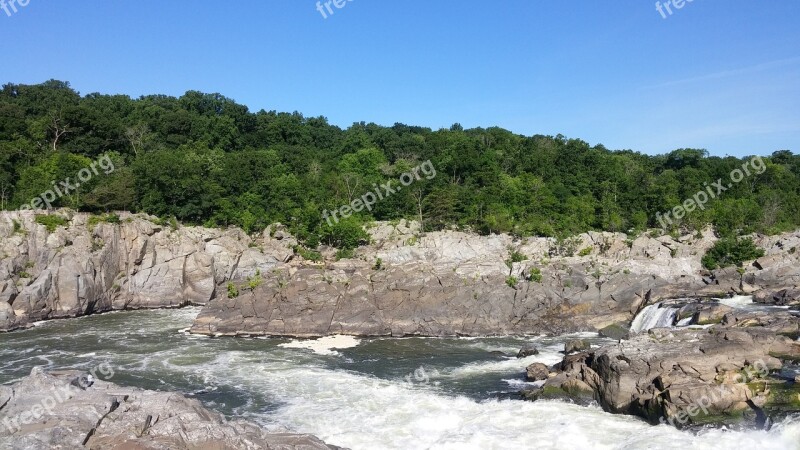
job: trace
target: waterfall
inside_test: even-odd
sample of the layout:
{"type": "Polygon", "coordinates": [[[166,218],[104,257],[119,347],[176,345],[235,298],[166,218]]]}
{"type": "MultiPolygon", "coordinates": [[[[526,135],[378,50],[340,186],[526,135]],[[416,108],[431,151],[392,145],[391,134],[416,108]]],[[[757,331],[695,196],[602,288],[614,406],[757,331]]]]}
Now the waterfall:
{"type": "Polygon", "coordinates": [[[636,317],[633,321],[630,329],[632,333],[640,333],[655,328],[671,327],[675,325],[676,318],[680,308],[672,306],[665,306],[660,303],[651,305],[644,308],[636,317]]]}

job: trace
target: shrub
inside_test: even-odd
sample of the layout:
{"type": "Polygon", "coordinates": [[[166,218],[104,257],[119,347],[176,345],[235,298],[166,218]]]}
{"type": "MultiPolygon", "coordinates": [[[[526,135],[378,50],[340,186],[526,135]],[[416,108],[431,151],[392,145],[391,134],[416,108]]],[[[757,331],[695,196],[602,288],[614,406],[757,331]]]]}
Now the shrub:
{"type": "Polygon", "coordinates": [[[12,219],[13,229],[13,234],[16,234],[22,231],[22,225],[16,220],[12,219]]]}
{"type": "Polygon", "coordinates": [[[322,261],[322,255],[318,252],[307,249],[297,244],[294,248],[294,252],[299,255],[303,258],[310,261],[317,262],[322,261]]]}
{"type": "Polygon", "coordinates": [[[59,227],[65,227],[70,223],[67,219],[59,215],[36,215],[36,223],[40,224],[45,226],[48,232],[52,233],[59,227]]]}
{"type": "Polygon", "coordinates": [[[343,249],[339,249],[336,253],[336,258],[337,260],[353,258],[354,254],[354,253],[353,249],[345,248],[341,248],[343,249]]]}
{"type": "Polygon", "coordinates": [[[88,218],[87,223],[87,228],[92,232],[96,226],[101,223],[118,224],[120,223],[120,219],[118,215],[114,214],[104,214],[106,215],[96,216],[94,215],[88,218]]]}
{"type": "Polygon", "coordinates": [[[703,256],[702,261],[703,266],[710,271],[719,268],[723,268],[735,265],[741,267],[743,262],[764,256],[764,250],[757,247],[751,238],[746,238],[738,239],[734,238],[723,238],[716,242],[712,248],[703,256]]]}
{"type": "Polygon", "coordinates": [[[579,252],[579,256],[583,257],[587,256],[591,254],[593,250],[592,247],[588,247],[583,249],[579,252]]]}
{"type": "Polygon", "coordinates": [[[538,268],[532,268],[529,276],[530,280],[537,283],[541,283],[542,281],[542,274],[540,269],[538,268]]]}
{"type": "Polygon", "coordinates": [[[378,271],[383,269],[383,263],[381,258],[377,258],[375,263],[373,267],[374,270],[378,271]]]}
{"type": "Polygon", "coordinates": [[[237,297],[239,296],[239,292],[237,288],[233,283],[229,282],[227,285],[227,294],[228,298],[232,299],[237,297]]]}
{"type": "Polygon", "coordinates": [[[254,290],[258,287],[263,283],[263,278],[261,274],[260,270],[257,270],[255,275],[251,277],[248,277],[248,287],[252,290],[254,290]]]}
{"type": "Polygon", "coordinates": [[[513,276],[510,276],[506,278],[506,283],[509,287],[516,288],[517,284],[518,284],[518,280],[517,278],[513,276]]]}
{"type": "Polygon", "coordinates": [[[331,246],[342,249],[353,249],[368,243],[370,239],[368,234],[363,229],[360,223],[352,219],[349,219],[338,222],[332,226],[324,226],[321,233],[323,240],[327,242],[331,246]]]}

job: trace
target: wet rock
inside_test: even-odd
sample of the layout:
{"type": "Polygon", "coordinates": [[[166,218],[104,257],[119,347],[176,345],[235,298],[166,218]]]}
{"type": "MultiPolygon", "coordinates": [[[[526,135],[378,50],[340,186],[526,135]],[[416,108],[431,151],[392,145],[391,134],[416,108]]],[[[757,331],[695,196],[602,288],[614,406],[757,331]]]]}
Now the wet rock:
{"type": "Polygon", "coordinates": [[[176,448],[261,449],[305,449],[312,450],[335,449],[313,436],[290,434],[268,434],[252,423],[240,420],[227,420],[221,415],[206,409],[196,400],[188,399],[178,394],[127,388],[98,380],[88,385],[88,374],[72,371],[48,374],[34,368],[30,376],[11,386],[0,386],[0,435],[3,448],[42,450],[55,448],[119,449],[124,448],[158,449],[176,448]]]}
{"type": "Polygon", "coordinates": [[[721,323],[725,315],[734,311],[734,309],[728,306],[720,304],[714,304],[712,305],[703,305],[702,309],[696,312],[693,317],[692,322],[693,324],[702,325],[721,323]]]}
{"type": "Polygon", "coordinates": [[[592,395],[606,411],[640,416],[654,424],[665,421],[680,427],[695,424],[731,424],[749,421],[755,424],[759,417],[778,416],[800,410],[800,387],[770,375],[783,367],[783,360],[800,359],[800,343],[776,333],[768,326],[732,327],[718,325],[706,330],[682,330],[657,329],[621,342],[586,352],[567,356],[555,368],[558,373],[546,381],[541,395],[560,389],[573,395],[585,394],[586,386],[590,388],[592,395]]]}
{"type": "Polygon", "coordinates": [[[599,330],[598,332],[600,336],[612,339],[618,340],[627,339],[630,333],[629,327],[625,324],[613,324],[599,330]]]}
{"type": "Polygon", "coordinates": [[[588,340],[582,339],[577,340],[570,340],[565,343],[564,349],[564,353],[568,355],[577,352],[581,352],[589,350],[592,347],[588,340]]]}
{"type": "Polygon", "coordinates": [[[540,363],[533,363],[526,368],[526,379],[533,382],[547,380],[549,377],[550,371],[548,367],[544,364],[540,363]]]}
{"type": "Polygon", "coordinates": [[[537,348],[532,344],[526,344],[521,348],[517,354],[517,358],[523,358],[525,357],[539,354],[539,352],[537,348]]]}

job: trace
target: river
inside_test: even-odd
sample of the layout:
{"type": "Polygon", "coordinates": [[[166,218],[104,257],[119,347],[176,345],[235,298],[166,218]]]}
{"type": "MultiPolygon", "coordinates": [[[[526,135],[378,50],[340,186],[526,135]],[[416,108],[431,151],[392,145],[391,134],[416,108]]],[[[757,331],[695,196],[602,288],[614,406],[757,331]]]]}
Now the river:
{"type": "Polygon", "coordinates": [[[513,394],[525,385],[523,368],[534,362],[557,363],[565,340],[582,336],[597,344],[609,341],[592,334],[546,337],[521,337],[466,339],[333,339],[341,348],[331,350],[306,343],[283,339],[216,339],[185,334],[200,309],[121,312],[39,324],[33,329],[0,335],[0,384],[28,375],[32,367],[91,369],[106,362],[115,370],[111,382],[123,385],[184,393],[231,417],[244,417],[274,431],[292,431],[314,434],[329,443],[358,450],[397,449],[718,449],[800,449],[800,416],[779,422],[770,432],[710,430],[692,433],[665,426],[651,426],[636,418],[607,414],[598,407],[586,407],[555,401],[523,402],[513,394]],[[521,345],[531,342],[539,348],[541,354],[520,359],[514,356],[521,345]]]}

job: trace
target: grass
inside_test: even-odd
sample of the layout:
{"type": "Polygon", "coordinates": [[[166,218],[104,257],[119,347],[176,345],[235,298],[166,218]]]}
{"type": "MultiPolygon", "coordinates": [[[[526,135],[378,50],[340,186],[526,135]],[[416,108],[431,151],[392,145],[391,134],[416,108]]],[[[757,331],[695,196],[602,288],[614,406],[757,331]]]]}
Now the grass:
{"type": "Polygon", "coordinates": [[[87,228],[92,232],[96,226],[101,223],[118,224],[121,222],[120,217],[115,214],[106,214],[104,215],[93,215],[88,218],[87,223],[87,228]]]}
{"type": "Polygon", "coordinates": [[[58,227],[65,227],[69,224],[69,220],[61,216],[57,215],[36,215],[35,221],[39,224],[44,225],[49,233],[53,233],[58,227]]]}

